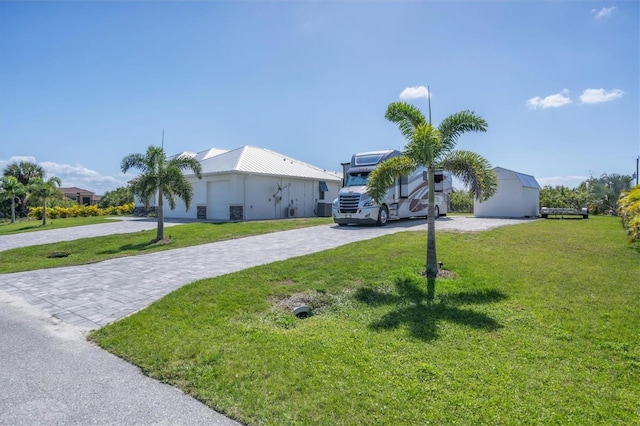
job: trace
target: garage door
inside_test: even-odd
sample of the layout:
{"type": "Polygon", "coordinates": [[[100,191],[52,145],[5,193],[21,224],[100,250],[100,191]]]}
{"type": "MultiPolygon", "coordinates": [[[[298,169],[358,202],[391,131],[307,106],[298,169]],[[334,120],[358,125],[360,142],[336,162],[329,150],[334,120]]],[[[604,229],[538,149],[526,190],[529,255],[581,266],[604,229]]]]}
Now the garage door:
{"type": "Polygon", "coordinates": [[[229,220],[229,191],[230,181],[227,180],[223,181],[215,181],[207,183],[207,219],[225,220],[229,220]]]}

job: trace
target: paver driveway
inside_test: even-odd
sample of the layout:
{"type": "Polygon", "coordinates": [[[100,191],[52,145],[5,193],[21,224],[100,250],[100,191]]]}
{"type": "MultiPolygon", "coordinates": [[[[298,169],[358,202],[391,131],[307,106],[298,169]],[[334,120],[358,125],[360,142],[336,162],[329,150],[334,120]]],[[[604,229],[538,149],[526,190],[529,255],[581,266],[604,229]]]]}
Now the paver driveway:
{"type": "MultiPolygon", "coordinates": [[[[341,227],[333,225],[324,225],[231,240],[148,254],[115,259],[93,264],[0,275],[0,290],[23,299],[30,304],[70,324],[91,329],[100,327],[141,309],[175,289],[199,279],[213,277],[254,266],[321,251],[349,243],[406,230],[426,230],[426,221],[422,220],[391,222],[387,227],[341,227]]],[[[448,217],[436,221],[436,229],[443,230],[479,231],[493,227],[522,223],[519,219],[483,219],[459,217],[448,217]]]]}

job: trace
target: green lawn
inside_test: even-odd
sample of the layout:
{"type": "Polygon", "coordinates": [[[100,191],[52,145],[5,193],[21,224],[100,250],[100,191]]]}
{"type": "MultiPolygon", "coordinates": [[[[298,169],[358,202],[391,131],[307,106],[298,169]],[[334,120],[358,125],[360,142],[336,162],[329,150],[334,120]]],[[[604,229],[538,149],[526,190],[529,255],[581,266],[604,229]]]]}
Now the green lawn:
{"type": "Polygon", "coordinates": [[[90,340],[141,367],[147,375],[174,385],[229,416],[248,424],[286,425],[435,424],[529,424],[624,425],[640,423],[640,253],[627,247],[624,232],[617,218],[595,217],[585,220],[545,220],[478,233],[438,233],[439,258],[454,277],[437,281],[435,304],[425,303],[424,261],[425,239],[424,232],[403,232],[187,285],[134,315],[91,333],[90,340]],[[287,309],[301,302],[311,305],[314,316],[297,320],[287,309]]]}
{"type": "MultiPolygon", "coordinates": [[[[301,218],[281,220],[228,223],[189,223],[165,228],[165,235],[172,240],[167,244],[153,244],[156,236],[155,223],[150,223],[149,227],[154,229],[136,233],[120,234],[18,248],[0,252],[0,273],[6,273],[75,265],[93,263],[113,258],[141,254],[190,246],[224,240],[290,229],[333,223],[331,218],[301,218]],[[47,257],[54,252],[64,252],[69,253],[68,257],[52,258],[47,257]]],[[[60,222],[73,219],[59,219],[60,222]]]]}
{"type": "Polygon", "coordinates": [[[117,217],[111,216],[91,216],[87,217],[66,218],[54,219],[47,219],[47,226],[42,226],[42,220],[32,220],[22,219],[12,224],[8,221],[0,222],[0,235],[16,234],[17,233],[55,229],[77,226],[97,224],[111,222],[118,219],[117,217]]]}

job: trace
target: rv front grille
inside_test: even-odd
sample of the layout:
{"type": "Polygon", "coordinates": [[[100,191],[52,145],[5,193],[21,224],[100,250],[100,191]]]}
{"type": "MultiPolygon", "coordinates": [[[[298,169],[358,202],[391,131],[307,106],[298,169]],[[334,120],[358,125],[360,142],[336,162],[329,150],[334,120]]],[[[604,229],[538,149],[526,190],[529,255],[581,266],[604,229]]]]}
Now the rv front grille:
{"type": "Polygon", "coordinates": [[[340,195],[339,200],[340,204],[339,208],[341,213],[357,213],[360,196],[358,193],[354,195],[340,195]]]}

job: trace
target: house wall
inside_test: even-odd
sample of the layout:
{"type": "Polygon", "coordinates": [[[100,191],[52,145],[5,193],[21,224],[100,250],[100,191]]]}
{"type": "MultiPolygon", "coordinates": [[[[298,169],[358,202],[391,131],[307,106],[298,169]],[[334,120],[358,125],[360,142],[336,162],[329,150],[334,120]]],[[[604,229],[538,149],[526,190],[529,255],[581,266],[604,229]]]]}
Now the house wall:
{"type": "Polygon", "coordinates": [[[477,217],[507,217],[518,218],[530,216],[534,217],[538,214],[539,208],[539,189],[524,187],[516,174],[510,171],[501,169],[496,169],[498,180],[498,188],[495,195],[489,199],[481,203],[476,199],[474,202],[474,215],[477,217]]]}
{"type": "Polygon", "coordinates": [[[297,217],[314,217],[317,201],[331,203],[337,196],[340,186],[340,181],[326,181],[329,191],[325,193],[325,200],[319,200],[319,181],[296,178],[256,175],[237,173],[204,176],[201,180],[195,178],[187,177],[194,187],[194,196],[190,209],[186,211],[184,202],[177,200],[176,210],[170,210],[165,201],[165,217],[169,218],[204,219],[198,216],[198,207],[206,207],[206,220],[230,220],[230,209],[234,209],[235,213],[242,215],[235,220],[261,220],[286,218],[288,207],[297,208],[297,217]]]}

